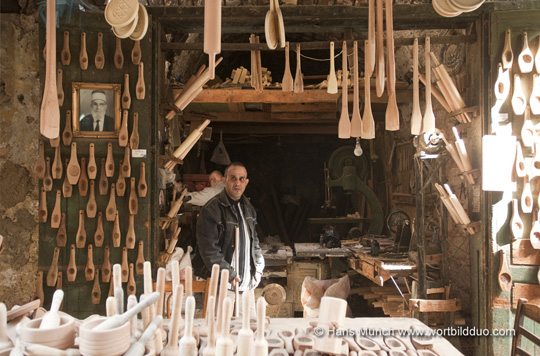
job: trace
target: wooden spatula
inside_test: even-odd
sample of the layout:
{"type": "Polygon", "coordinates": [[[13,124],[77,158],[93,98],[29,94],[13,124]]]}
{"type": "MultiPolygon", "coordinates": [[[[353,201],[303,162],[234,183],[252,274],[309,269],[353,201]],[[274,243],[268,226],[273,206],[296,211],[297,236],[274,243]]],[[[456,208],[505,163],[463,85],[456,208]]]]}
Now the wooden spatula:
{"type": "Polygon", "coordinates": [[[375,6],[375,0],[368,0],[368,41],[369,53],[368,62],[366,66],[370,77],[372,76],[375,68],[376,58],[376,43],[375,20],[376,15],[375,6]]]}
{"type": "Polygon", "coordinates": [[[285,48],[285,66],[284,73],[282,81],[282,91],[287,92],[289,92],[293,91],[294,82],[293,81],[292,75],[290,70],[289,53],[289,43],[287,40],[285,48]]]}
{"type": "MultiPolygon", "coordinates": [[[[364,80],[365,97],[364,102],[364,110],[362,124],[362,139],[371,139],[375,138],[375,124],[371,106],[371,91],[370,87],[371,79],[366,68],[364,75],[365,75],[364,80]]],[[[365,50],[365,59],[364,63],[367,64],[367,58],[369,55],[365,50]]],[[[367,41],[365,41],[365,49],[367,45],[367,41]]]]}
{"type": "Polygon", "coordinates": [[[376,91],[377,97],[381,97],[384,91],[385,79],[385,62],[384,53],[383,22],[383,0],[377,0],[376,7],[376,60],[377,64],[376,73],[376,91]]]}
{"type": "Polygon", "coordinates": [[[425,73],[426,81],[426,103],[425,112],[423,118],[423,124],[422,131],[426,133],[430,133],[434,132],[435,128],[435,117],[433,111],[431,97],[431,67],[430,44],[430,38],[426,36],[425,43],[425,67],[426,75],[425,73]]]}
{"type": "MultiPolygon", "coordinates": [[[[362,137],[362,119],[360,115],[359,108],[359,73],[358,50],[358,45],[357,41],[354,41],[353,46],[354,69],[353,82],[353,111],[351,121],[351,128],[350,137],[362,137]]],[[[368,51],[368,47],[364,50],[368,51]]]]}
{"type": "Polygon", "coordinates": [[[420,107],[419,96],[419,83],[418,60],[418,39],[415,37],[413,47],[413,105],[411,117],[411,135],[420,135],[422,132],[422,116],[420,107]]]}
{"type": "Polygon", "coordinates": [[[301,60],[300,43],[296,44],[296,49],[297,61],[296,74],[294,80],[294,92],[297,93],[303,92],[304,88],[303,87],[303,75],[301,71],[301,60]]]}
{"type": "Polygon", "coordinates": [[[399,130],[399,112],[398,108],[395,87],[396,80],[395,65],[394,40],[393,29],[392,0],[386,0],[386,16],[387,48],[387,60],[388,70],[387,74],[388,80],[388,104],[385,116],[385,128],[389,131],[395,131],[399,130]]]}
{"type": "Polygon", "coordinates": [[[347,45],[346,41],[343,41],[342,64],[342,69],[343,73],[342,80],[342,102],[341,113],[340,118],[338,124],[338,137],[342,139],[347,139],[351,137],[351,125],[349,117],[348,108],[348,94],[347,90],[348,82],[347,57],[347,45]]]}
{"type": "Polygon", "coordinates": [[[330,42],[330,70],[328,78],[328,84],[327,93],[331,94],[335,94],[338,93],[338,85],[335,70],[335,65],[334,46],[334,42],[330,42]]]}

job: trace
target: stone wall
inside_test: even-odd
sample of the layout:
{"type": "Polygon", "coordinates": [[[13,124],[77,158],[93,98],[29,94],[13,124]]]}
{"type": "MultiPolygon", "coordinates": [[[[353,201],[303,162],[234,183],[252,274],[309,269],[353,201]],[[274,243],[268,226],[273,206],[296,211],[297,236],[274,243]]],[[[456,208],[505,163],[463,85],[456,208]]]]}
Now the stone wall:
{"type": "Polygon", "coordinates": [[[5,249],[0,256],[0,301],[4,302],[9,310],[13,305],[25,303],[33,299],[38,265],[38,225],[37,221],[38,201],[38,180],[33,177],[32,170],[37,157],[39,137],[39,118],[40,98],[38,28],[37,17],[23,15],[2,13],[0,20],[0,41],[2,45],[0,52],[0,234],[4,237],[5,249]]]}

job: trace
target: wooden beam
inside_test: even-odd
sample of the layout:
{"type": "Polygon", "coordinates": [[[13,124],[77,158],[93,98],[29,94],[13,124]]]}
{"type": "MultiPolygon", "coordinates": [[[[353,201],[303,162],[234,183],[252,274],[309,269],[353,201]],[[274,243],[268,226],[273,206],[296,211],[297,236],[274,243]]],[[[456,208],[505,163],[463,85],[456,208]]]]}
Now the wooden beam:
{"type": "MultiPolygon", "coordinates": [[[[300,93],[294,93],[284,92],[280,89],[270,90],[265,90],[261,93],[252,89],[205,89],[191,102],[196,103],[279,103],[283,104],[287,103],[291,104],[310,103],[336,103],[340,95],[338,94],[328,94],[325,89],[315,89],[305,90],[300,93]]],[[[397,99],[398,103],[410,103],[412,100],[412,91],[408,89],[398,89],[398,84],[396,88],[397,99]]],[[[375,91],[372,91],[372,103],[387,103],[388,99],[386,91],[380,98],[376,96],[375,91]]],[[[182,89],[172,89],[173,97],[177,97],[182,89]]],[[[348,99],[352,104],[353,98],[353,93],[349,93],[348,99]]],[[[402,88],[407,83],[401,83],[402,88]]],[[[360,90],[364,90],[362,84],[360,90]]]]}
{"type": "Polygon", "coordinates": [[[331,112],[336,113],[338,109],[335,102],[328,102],[326,103],[298,103],[290,104],[274,103],[270,104],[270,111],[273,113],[296,112],[298,113],[331,112]]]}
{"type": "Polygon", "coordinates": [[[461,310],[461,304],[460,300],[456,299],[444,300],[437,300],[415,299],[409,299],[409,309],[414,311],[423,312],[453,312],[461,310]]]}
{"type": "Polygon", "coordinates": [[[203,118],[201,117],[208,118],[214,123],[219,122],[233,122],[256,123],[326,123],[333,122],[337,123],[337,111],[332,112],[283,112],[279,113],[259,112],[209,112],[202,115],[192,112],[184,112],[184,121],[191,121],[203,118]]]}
{"type": "MultiPolygon", "coordinates": [[[[337,122],[330,124],[297,124],[256,124],[252,123],[248,124],[244,123],[222,123],[218,122],[210,124],[216,132],[222,130],[224,134],[239,135],[333,135],[337,137],[337,122]]],[[[351,139],[350,144],[354,143],[353,139],[351,139]]],[[[349,141],[343,140],[343,144],[349,141]]]]}

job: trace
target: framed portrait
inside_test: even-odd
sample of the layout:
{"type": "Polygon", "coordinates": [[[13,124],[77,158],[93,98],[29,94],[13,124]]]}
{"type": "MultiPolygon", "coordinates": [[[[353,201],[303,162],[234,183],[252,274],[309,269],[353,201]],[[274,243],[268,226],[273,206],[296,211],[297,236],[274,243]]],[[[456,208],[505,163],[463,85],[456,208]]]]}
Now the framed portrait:
{"type": "Polygon", "coordinates": [[[72,82],[72,128],[74,137],[109,138],[113,138],[118,137],[121,124],[121,111],[120,107],[121,93],[121,84],[92,83],[72,82]]]}

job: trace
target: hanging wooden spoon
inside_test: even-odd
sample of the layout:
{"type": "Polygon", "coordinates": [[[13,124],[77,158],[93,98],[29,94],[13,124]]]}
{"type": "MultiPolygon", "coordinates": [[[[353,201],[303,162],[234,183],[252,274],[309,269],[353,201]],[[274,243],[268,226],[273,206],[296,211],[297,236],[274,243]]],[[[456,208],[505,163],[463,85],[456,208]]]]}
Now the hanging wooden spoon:
{"type": "Polygon", "coordinates": [[[297,42],[296,47],[297,63],[296,72],[294,80],[294,91],[295,93],[299,93],[304,91],[303,82],[303,75],[301,71],[301,59],[300,44],[298,43],[297,42]]]}
{"type": "Polygon", "coordinates": [[[95,151],[94,144],[90,142],[89,147],[89,158],[87,167],[88,177],[89,179],[93,180],[96,178],[97,174],[97,165],[95,159],[95,151]]]}
{"type": "Polygon", "coordinates": [[[347,45],[346,41],[343,41],[342,64],[342,94],[341,101],[342,99],[341,113],[340,118],[338,124],[338,137],[342,139],[347,139],[351,137],[351,125],[349,117],[348,108],[348,94],[347,90],[348,82],[347,56],[347,45]]]}
{"type": "Polygon", "coordinates": [[[86,70],[88,67],[88,61],[89,63],[86,47],[86,34],[85,32],[81,32],[81,43],[80,45],[81,47],[79,55],[79,62],[81,70],[86,70]]]}
{"type": "Polygon", "coordinates": [[[141,198],[146,197],[147,193],[147,185],[145,177],[145,163],[141,161],[140,167],[140,171],[138,187],[138,196],[141,198]]]}
{"type": "Polygon", "coordinates": [[[383,0],[377,0],[376,7],[376,60],[377,64],[376,69],[376,91],[377,97],[381,97],[384,91],[385,81],[385,62],[384,53],[383,24],[383,0]]]}
{"type": "MultiPolygon", "coordinates": [[[[521,144],[518,140],[516,143],[516,152],[515,165],[516,175],[519,177],[523,177],[527,174],[525,162],[522,149],[521,144]]],[[[540,173],[540,169],[539,171],[535,171],[534,160],[533,158],[533,161],[531,165],[531,176],[533,177],[537,175],[536,173],[540,173]]]]}
{"type": "Polygon", "coordinates": [[[141,53],[140,40],[136,40],[135,42],[134,40],[134,44],[131,55],[132,62],[134,65],[138,65],[140,63],[141,57],[141,53]]]}
{"type": "MultiPolygon", "coordinates": [[[[354,41],[353,44],[354,72],[353,79],[353,111],[351,120],[350,137],[362,137],[362,119],[360,115],[359,100],[359,76],[358,45],[357,41],[354,41]]],[[[368,50],[366,47],[366,51],[368,50]]]]}
{"type": "Polygon", "coordinates": [[[276,19],[275,4],[273,0],[269,1],[269,9],[265,16],[265,35],[266,41],[268,48],[272,50],[277,48],[278,42],[279,41],[278,36],[278,31],[276,27],[277,23],[276,19]]]}
{"type": "Polygon", "coordinates": [[[89,199],[86,208],[86,213],[89,218],[95,218],[97,213],[97,205],[95,197],[95,181],[91,179],[90,184],[90,190],[89,199]]]}
{"type": "Polygon", "coordinates": [[[119,134],[119,146],[122,147],[126,147],[128,143],[129,136],[128,131],[128,110],[124,110],[123,113],[121,126],[119,134]]]}
{"type": "Polygon", "coordinates": [[[138,78],[135,90],[136,92],[136,98],[139,100],[144,100],[145,96],[145,90],[144,71],[144,67],[143,62],[140,62],[138,66],[138,78]]]}
{"type": "Polygon", "coordinates": [[[129,217],[128,230],[126,236],[126,247],[129,249],[134,249],[135,247],[135,243],[136,239],[134,225],[134,215],[130,214],[129,217]]]}
{"type": "Polygon", "coordinates": [[[129,87],[129,74],[126,73],[124,76],[124,90],[121,99],[122,105],[122,109],[127,110],[130,108],[131,103],[131,99],[129,87]]]}
{"type": "Polygon", "coordinates": [[[46,161],[45,178],[44,176],[43,182],[43,186],[45,189],[45,191],[51,191],[52,189],[53,182],[51,174],[51,164],[50,159],[48,156],[45,161],[46,161]]]}
{"type": "Polygon", "coordinates": [[[54,249],[53,255],[52,262],[48,271],[47,276],[46,282],[48,287],[53,287],[56,285],[58,274],[58,261],[60,248],[56,247],[54,249]]]}
{"type": "Polygon", "coordinates": [[[71,143],[73,135],[72,132],[71,119],[72,121],[71,110],[67,110],[66,113],[65,126],[64,130],[62,134],[62,141],[65,146],[69,146],[71,143]]]}
{"type": "Polygon", "coordinates": [[[67,274],[67,280],[71,282],[75,281],[77,273],[77,269],[75,259],[75,253],[76,249],[75,244],[71,244],[70,249],[70,256],[66,274],[67,274]]]}
{"type": "Polygon", "coordinates": [[[138,119],[138,114],[136,111],[133,115],[133,123],[132,130],[129,142],[130,143],[130,147],[132,150],[137,149],[138,149],[139,144],[139,140],[138,119]]]}
{"type": "Polygon", "coordinates": [[[129,208],[130,214],[135,215],[137,214],[138,210],[138,201],[136,191],[135,179],[133,176],[131,179],[131,184],[129,202],[129,208]]]}
{"type": "Polygon", "coordinates": [[[61,219],[61,199],[60,201],[61,195],[61,190],[57,190],[55,204],[51,216],[51,227],[54,228],[58,228],[60,227],[61,219]]]}
{"type": "Polygon", "coordinates": [[[375,5],[375,0],[368,0],[368,46],[369,50],[368,62],[366,66],[370,77],[372,76],[375,68],[376,60],[376,44],[375,21],[376,14],[375,5]]]}
{"type": "Polygon", "coordinates": [[[289,54],[289,43],[287,40],[285,48],[285,66],[284,73],[282,81],[282,91],[287,92],[292,92],[294,84],[292,76],[290,69],[289,54]]]}
{"type": "Polygon", "coordinates": [[[39,215],[38,213],[40,223],[45,223],[47,220],[48,212],[47,207],[46,196],[46,192],[43,186],[41,189],[40,199],[39,210],[39,215]]]}
{"type": "Polygon", "coordinates": [[[512,199],[513,213],[513,215],[511,221],[511,230],[514,237],[514,239],[521,239],[523,236],[524,229],[524,225],[522,220],[519,215],[518,200],[516,199],[512,199]]]}
{"type": "Polygon", "coordinates": [[[525,111],[526,105],[527,103],[525,95],[522,87],[520,75],[516,74],[514,76],[514,89],[512,99],[511,101],[513,110],[516,115],[523,115],[525,111]]]}
{"type": "MultiPolygon", "coordinates": [[[[530,108],[533,114],[536,115],[540,115],[540,77],[538,74],[534,74],[533,77],[533,87],[530,98],[529,102],[530,108]]],[[[540,51],[540,47],[538,51],[539,53],[540,51]]]]}
{"type": "Polygon", "coordinates": [[[521,73],[528,73],[532,72],[534,64],[534,60],[532,52],[529,47],[528,42],[527,32],[524,32],[523,37],[523,47],[521,52],[518,57],[518,63],[521,73]]]}
{"type": "Polygon", "coordinates": [[[103,34],[100,32],[98,33],[97,50],[95,58],[95,64],[96,68],[100,70],[104,68],[105,60],[105,58],[103,50],[103,34]]]}
{"type": "Polygon", "coordinates": [[[105,169],[106,177],[112,177],[114,174],[115,166],[113,156],[113,150],[112,143],[108,143],[108,147],[106,160],[105,169]]]}
{"type": "Polygon", "coordinates": [[[521,197],[521,203],[522,211],[525,213],[530,213],[532,212],[533,204],[533,200],[531,188],[528,175],[526,175],[524,179],[524,185],[521,197]]]}
{"type": "Polygon", "coordinates": [[[513,61],[513,54],[511,44],[511,30],[507,29],[505,33],[505,42],[502,54],[502,64],[504,69],[509,69],[512,67],[513,61]]]}
{"type": "Polygon", "coordinates": [[[61,108],[63,106],[64,98],[64,93],[62,81],[62,69],[58,69],[57,72],[57,90],[58,104],[61,108]]]}
{"type": "Polygon", "coordinates": [[[101,289],[99,283],[99,269],[95,269],[94,281],[92,290],[91,294],[91,298],[92,304],[96,305],[100,303],[101,299],[101,289]]]}
{"type": "Polygon", "coordinates": [[[77,146],[76,142],[72,142],[71,145],[71,154],[69,164],[67,168],[66,175],[67,173],[68,180],[71,185],[75,185],[78,181],[81,173],[81,171],[77,158],[77,146]]]}
{"type": "MultiPolygon", "coordinates": [[[[338,86],[335,69],[335,63],[334,46],[334,42],[330,42],[330,69],[328,78],[328,82],[327,93],[331,94],[335,94],[338,93],[338,86]]],[[[288,56],[287,58],[287,64],[288,62],[288,56]]],[[[288,45],[287,43],[287,47],[288,49],[288,45]]]]}
{"type": "MultiPolygon", "coordinates": [[[[69,183],[68,176],[67,174],[64,177],[64,179],[62,187],[63,196],[64,198],[68,198],[72,196],[72,189],[73,191],[72,185],[69,183]]],[[[65,169],[67,173],[67,169],[69,163],[69,159],[65,159],[65,169]]]]}
{"type": "Polygon", "coordinates": [[[99,194],[102,195],[107,195],[108,191],[108,182],[106,174],[105,163],[105,158],[101,158],[101,168],[100,177],[98,185],[99,185],[99,194]]]}
{"type": "Polygon", "coordinates": [[[399,130],[399,112],[397,102],[395,87],[396,80],[395,65],[394,40],[393,31],[392,0],[386,0],[386,20],[387,42],[388,87],[388,103],[385,118],[385,128],[389,131],[395,131],[399,130]]]}
{"type": "Polygon", "coordinates": [[[55,155],[51,169],[52,178],[55,179],[61,179],[63,172],[63,166],[61,157],[60,152],[60,147],[58,146],[56,147],[55,148],[55,155]]]}
{"type": "Polygon", "coordinates": [[[56,242],[58,247],[63,247],[65,246],[67,241],[66,222],[66,215],[65,213],[61,213],[61,220],[58,232],[57,231],[56,242]]]}
{"type": "Polygon", "coordinates": [[[113,228],[112,237],[113,247],[120,247],[121,235],[121,233],[119,223],[118,211],[116,211],[114,220],[113,224],[113,228]]]}
{"type": "Polygon", "coordinates": [[[125,149],[123,162],[121,166],[122,174],[126,178],[131,176],[130,154],[130,150],[129,146],[126,145],[125,149]]]}
{"type": "Polygon", "coordinates": [[[95,273],[94,269],[93,256],[93,245],[89,244],[87,248],[87,262],[85,268],[85,278],[88,282],[89,281],[93,280],[95,273]]]}
{"type": "Polygon", "coordinates": [[[116,216],[117,206],[116,208],[115,189],[115,183],[112,183],[111,186],[109,200],[105,213],[106,219],[108,221],[114,221],[116,216]]]}
{"type": "Polygon", "coordinates": [[[86,243],[85,219],[85,214],[84,210],[79,210],[79,223],[78,230],[76,236],[76,247],[79,248],[84,248],[86,243]]]}
{"type": "Polygon", "coordinates": [[[535,136],[534,138],[535,133],[534,124],[532,123],[531,116],[531,110],[529,106],[527,106],[525,112],[524,117],[524,121],[521,132],[521,138],[523,142],[523,144],[527,147],[532,147],[534,144],[535,136]]]}
{"type": "Polygon", "coordinates": [[[136,293],[136,286],[134,276],[134,265],[135,264],[131,263],[129,265],[129,275],[127,287],[127,294],[130,295],[135,295],[136,293]]]}
{"type": "MultiPolygon", "coordinates": [[[[118,175],[118,177],[116,183],[116,193],[118,197],[123,196],[125,195],[126,185],[125,179],[122,173],[122,170],[119,170],[118,175]]],[[[122,166],[123,160],[120,160],[120,166],[122,166]]]]}
{"type": "Polygon", "coordinates": [[[97,225],[96,230],[94,236],[94,243],[96,247],[101,247],[103,243],[104,239],[103,220],[103,216],[102,212],[100,212],[96,215],[98,216],[97,221],[97,225]]]}
{"type": "Polygon", "coordinates": [[[80,171],[81,171],[80,177],[78,183],[78,187],[79,195],[82,196],[86,196],[88,191],[88,179],[86,171],[87,171],[86,166],[86,159],[85,157],[81,157],[81,167],[80,171]]]}
{"type": "Polygon", "coordinates": [[[61,52],[61,59],[62,65],[66,66],[70,64],[71,58],[69,43],[69,31],[64,31],[64,39],[63,48],[61,52]]]}
{"type": "Polygon", "coordinates": [[[37,179],[43,180],[45,176],[46,167],[46,163],[44,153],[44,142],[39,140],[38,159],[35,166],[34,167],[34,174],[37,179]]]}
{"type": "Polygon", "coordinates": [[[435,117],[433,111],[431,97],[431,67],[430,44],[430,38],[426,36],[425,43],[425,54],[426,88],[426,106],[424,115],[423,120],[423,132],[428,133],[434,132],[435,128],[435,117]]]}
{"type": "Polygon", "coordinates": [[[121,70],[123,66],[124,60],[123,54],[121,46],[121,39],[118,37],[116,37],[116,47],[114,55],[114,59],[113,59],[115,67],[116,68],[121,70]]]}
{"type": "Polygon", "coordinates": [[[418,39],[415,37],[413,47],[413,105],[411,117],[411,135],[420,135],[422,132],[422,116],[420,107],[419,96],[419,83],[418,60],[418,39]]]}
{"type": "Polygon", "coordinates": [[[138,243],[138,254],[135,265],[135,270],[137,275],[143,275],[144,269],[144,261],[145,263],[144,254],[144,242],[145,241],[141,240],[138,243]]]}
{"type": "Polygon", "coordinates": [[[127,254],[127,249],[126,247],[122,247],[122,254],[121,273],[121,277],[122,283],[124,283],[128,282],[129,274],[129,270],[127,254]]]}
{"type": "Polygon", "coordinates": [[[105,245],[104,250],[104,255],[102,267],[102,282],[105,283],[109,283],[111,274],[110,253],[110,249],[109,245],[105,245]]]}
{"type": "Polygon", "coordinates": [[[510,91],[511,84],[510,79],[510,74],[509,76],[510,70],[503,70],[502,64],[500,62],[498,65],[498,75],[495,84],[494,94],[496,99],[502,101],[506,100],[510,91]]]}
{"type": "MultiPolygon", "coordinates": [[[[366,70],[364,73],[364,90],[365,90],[364,94],[365,98],[364,103],[364,110],[362,124],[362,139],[375,139],[375,127],[374,118],[372,113],[370,93],[371,95],[370,83],[371,79],[366,70]]],[[[365,52],[365,57],[369,56],[365,52]]],[[[366,60],[363,62],[366,63],[366,60]]]]}
{"type": "Polygon", "coordinates": [[[498,276],[498,280],[499,286],[501,290],[507,292],[511,290],[513,282],[513,279],[508,266],[505,255],[504,250],[499,250],[500,262],[498,276]]]}
{"type": "Polygon", "coordinates": [[[46,43],[47,53],[45,79],[43,95],[40,110],[40,133],[44,136],[50,139],[55,139],[59,137],[60,127],[60,115],[57,91],[56,74],[56,9],[55,0],[47,1],[46,43]]]}

